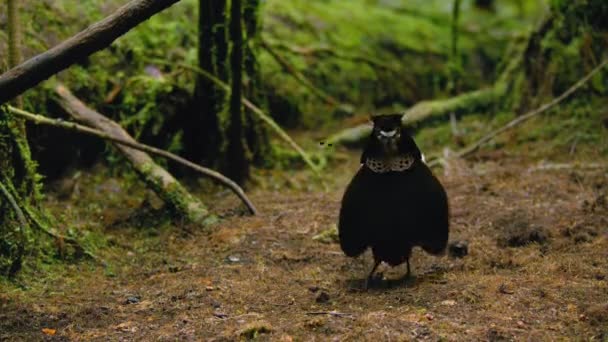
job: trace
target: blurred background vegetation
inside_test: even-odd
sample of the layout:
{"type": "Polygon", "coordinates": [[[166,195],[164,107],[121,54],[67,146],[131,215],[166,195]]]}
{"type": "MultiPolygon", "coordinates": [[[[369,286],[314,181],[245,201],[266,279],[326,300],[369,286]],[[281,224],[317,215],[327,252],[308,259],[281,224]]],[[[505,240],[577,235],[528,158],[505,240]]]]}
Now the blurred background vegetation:
{"type": "MultiPolygon", "coordinates": [[[[312,145],[334,131],[363,122],[370,112],[398,112],[424,99],[444,98],[454,94],[448,84],[455,69],[459,80],[457,92],[464,92],[490,86],[496,81],[516,44],[528,36],[548,14],[551,5],[545,1],[462,1],[458,26],[458,66],[454,66],[451,53],[453,2],[440,0],[417,1],[379,0],[291,1],[269,0],[261,2],[260,17],[262,31],[253,43],[258,58],[263,105],[278,123],[290,129],[314,130],[312,145]],[[318,88],[347,106],[348,110],[323,102],[291,75],[264,49],[260,48],[259,39],[263,41],[318,88]]],[[[197,65],[197,43],[198,2],[194,0],[183,0],[120,38],[109,48],[93,55],[61,73],[58,78],[94,109],[116,119],[139,140],[177,152],[183,149],[181,122],[194,89],[196,74],[180,65],[197,65]]],[[[117,9],[123,1],[22,1],[23,55],[28,58],[57,44],[117,9]]],[[[61,175],[68,165],[77,162],[92,163],[103,149],[103,144],[92,139],[75,137],[70,133],[32,127],[30,139],[34,144],[34,155],[42,167],[42,173],[51,178],[61,175]],[[85,139],[85,144],[74,144],[75,139],[85,139]]],[[[54,116],[62,115],[51,100],[52,81],[25,94],[25,109],[54,116]]],[[[450,144],[449,127],[440,125],[424,135],[420,142],[425,149],[450,144]]],[[[261,164],[268,166],[281,164],[281,157],[289,158],[290,152],[279,147],[274,148],[274,155],[261,164]]],[[[560,47],[565,59],[568,53],[578,55],[584,41],[560,47]]],[[[580,131],[577,137],[561,137],[565,139],[592,139],[595,133],[580,131]]],[[[0,52],[6,51],[6,29],[0,30],[0,52]]],[[[562,82],[568,83],[582,74],[572,69],[572,76],[562,82]]],[[[465,136],[474,138],[477,130],[470,131],[465,122],[465,136]]],[[[509,116],[507,112],[504,119],[499,116],[486,118],[502,122],[509,116]]],[[[6,25],[6,17],[0,17],[0,29],[6,25]]],[[[106,153],[106,158],[111,161],[116,157],[106,153]]],[[[8,63],[3,56],[2,66],[8,63]]]]}

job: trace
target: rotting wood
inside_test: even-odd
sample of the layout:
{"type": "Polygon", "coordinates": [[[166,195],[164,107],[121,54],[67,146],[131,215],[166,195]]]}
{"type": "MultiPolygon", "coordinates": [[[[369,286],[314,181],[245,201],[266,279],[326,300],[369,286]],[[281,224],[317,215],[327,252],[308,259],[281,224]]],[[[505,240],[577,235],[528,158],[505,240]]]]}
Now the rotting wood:
{"type": "Polygon", "coordinates": [[[6,72],[0,76],[0,104],[4,103],[36,85],[40,82],[68,67],[83,58],[110,45],[113,41],[153,15],[171,6],[180,0],[133,0],[118,9],[114,13],[47,51],[31,58],[6,72]]]}

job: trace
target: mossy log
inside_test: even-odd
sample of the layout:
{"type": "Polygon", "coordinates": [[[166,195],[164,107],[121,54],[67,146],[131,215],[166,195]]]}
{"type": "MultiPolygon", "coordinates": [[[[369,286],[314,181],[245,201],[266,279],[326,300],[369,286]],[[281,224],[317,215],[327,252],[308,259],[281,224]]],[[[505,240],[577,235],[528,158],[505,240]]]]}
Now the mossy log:
{"type": "Polygon", "coordinates": [[[13,98],[85,57],[110,45],[113,41],[153,15],[180,1],[178,0],[132,0],[104,19],[90,26],[86,29],[60,44],[45,52],[33,57],[8,71],[0,76],[0,104],[13,98]]]}
{"type": "MultiPolygon", "coordinates": [[[[463,94],[451,98],[440,100],[422,101],[412,107],[403,113],[402,121],[403,125],[414,125],[446,117],[451,113],[474,112],[489,107],[504,95],[506,88],[501,84],[496,86],[463,94]]],[[[362,124],[358,126],[343,130],[331,136],[326,143],[335,144],[342,144],[348,146],[359,146],[368,137],[371,132],[371,125],[362,124]]]]}
{"type": "MultiPolygon", "coordinates": [[[[193,222],[202,222],[209,217],[209,212],[203,203],[193,196],[168,172],[157,164],[153,160],[147,153],[130,148],[116,143],[116,148],[122,153],[144,182],[162,199],[173,214],[193,222]]],[[[112,136],[132,142],[136,142],[120,125],[88,107],[78,99],[64,86],[59,85],[55,87],[55,91],[58,96],[57,101],[64,110],[74,119],[87,125],[98,129],[112,136]]]]}

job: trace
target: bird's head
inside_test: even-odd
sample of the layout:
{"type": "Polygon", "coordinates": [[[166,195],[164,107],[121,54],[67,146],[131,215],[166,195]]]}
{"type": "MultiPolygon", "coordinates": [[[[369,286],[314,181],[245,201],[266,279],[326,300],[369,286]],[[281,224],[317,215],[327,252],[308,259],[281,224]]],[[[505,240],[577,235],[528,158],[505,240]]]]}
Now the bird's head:
{"type": "Polygon", "coordinates": [[[402,131],[401,121],[402,115],[400,114],[392,114],[388,115],[375,115],[371,117],[373,124],[372,138],[378,141],[381,145],[385,153],[392,154],[397,152],[398,143],[401,137],[402,131]]]}

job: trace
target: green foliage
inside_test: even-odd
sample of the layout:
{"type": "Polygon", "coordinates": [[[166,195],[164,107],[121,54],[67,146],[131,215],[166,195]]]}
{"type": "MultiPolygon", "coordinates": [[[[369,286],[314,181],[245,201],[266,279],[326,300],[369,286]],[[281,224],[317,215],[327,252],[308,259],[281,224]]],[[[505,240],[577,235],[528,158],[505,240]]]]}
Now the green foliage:
{"type": "MultiPolygon", "coordinates": [[[[269,0],[265,5],[264,35],[274,41],[283,42],[304,52],[298,53],[284,49],[276,50],[317,86],[342,101],[355,104],[359,113],[379,107],[397,111],[420,100],[441,95],[446,88],[450,69],[447,57],[450,50],[451,1],[366,1],[362,0],[344,1],[297,0],[293,1],[269,0]],[[316,48],[330,49],[350,58],[341,58],[327,54],[306,52],[316,48]],[[381,62],[386,69],[354,58],[363,57],[381,62]]],[[[495,15],[472,10],[470,2],[464,2],[462,7],[459,44],[462,63],[459,69],[464,70],[461,87],[463,91],[477,88],[493,82],[495,74],[483,69],[493,69],[503,55],[512,35],[528,31],[538,12],[538,4],[527,4],[524,17],[520,18],[515,7],[509,2],[501,2],[495,15]]],[[[275,117],[283,122],[299,116],[306,126],[315,126],[333,119],[332,109],[321,103],[291,76],[283,71],[266,52],[260,55],[264,80],[272,88],[271,101],[284,105],[270,108],[276,110],[275,117]],[[294,107],[303,114],[294,113],[294,107]]]]}

